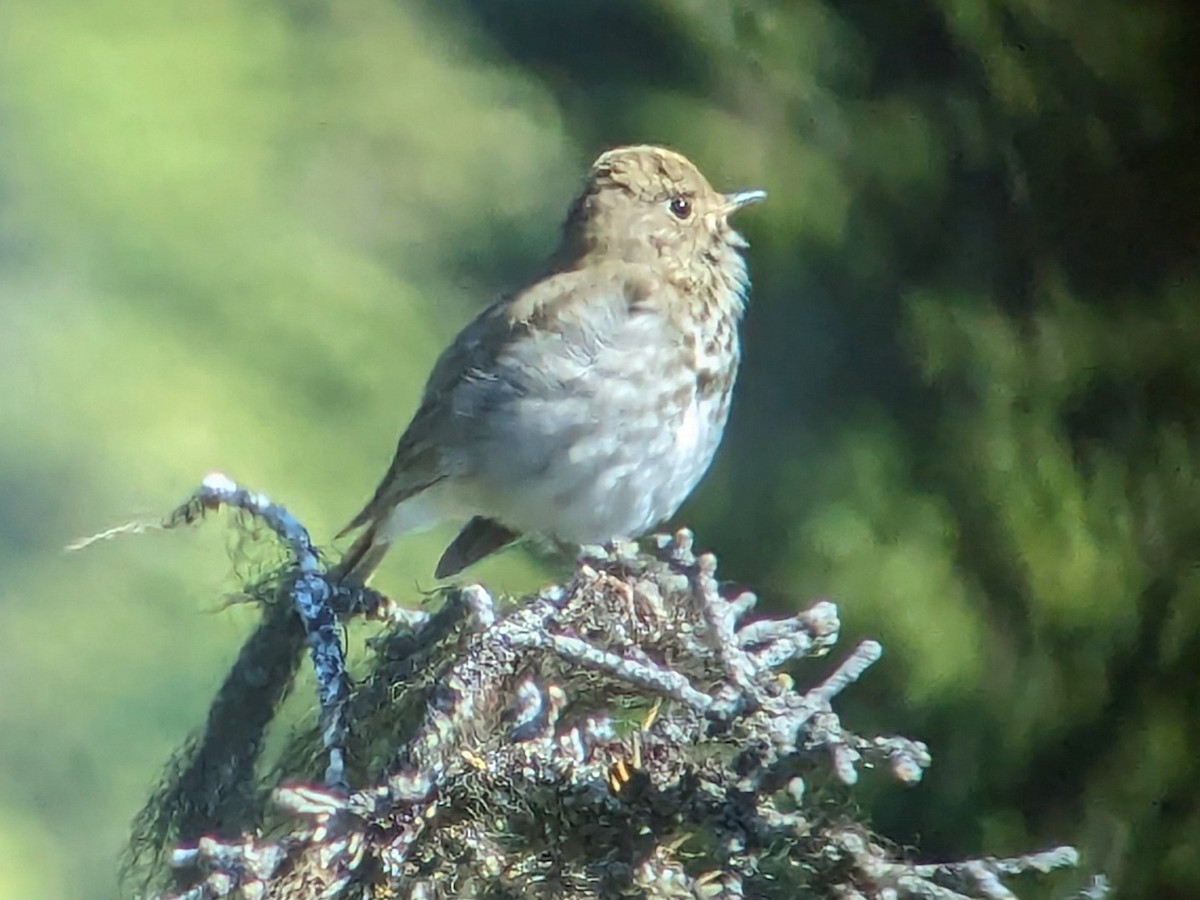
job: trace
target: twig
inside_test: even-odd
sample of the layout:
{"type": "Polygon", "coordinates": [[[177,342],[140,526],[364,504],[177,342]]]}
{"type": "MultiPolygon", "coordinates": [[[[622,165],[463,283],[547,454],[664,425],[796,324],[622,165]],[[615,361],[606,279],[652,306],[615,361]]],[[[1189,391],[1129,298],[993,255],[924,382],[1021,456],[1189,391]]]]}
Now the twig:
{"type": "MultiPolygon", "coordinates": [[[[712,554],[696,554],[690,531],[655,539],[648,554],[627,543],[588,548],[572,580],[511,607],[477,584],[451,592],[438,614],[406,616],[385,597],[329,584],[306,531],[280,507],[215,475],[167,523],[193,522],[208,510],[231,504],[268,523],[292,551],[296,574],[282,586],[304,622],[318,676],[321,706],[317,743],[329,757],[321,787],[299,766],[272,795],[274,815],[285,817],[278,837],[264,838],[251,829],[195,840],[172,856],[182,884],[174,898],[275,897],[292,900],[375,894],[417,899],[522,894],[566,900],[632,894],[708,897],[781,896],[810,889],[839,897],[1008,900],[1007,876],[1075,864],[1070,847],[1008,859],[982,858],[947,864],[915,864],[897,858],[865,829],[807,799],[807,774],[814,764],[852,786],[864,765],[883,767],[904,783],[916,783],[931,761],[925,744],[897,736],[860,736],[846,729],[833,704],[882,654],[879,643],[865,640],[820,683],[799,690],[780,667],[797,658],[825,655],[838,637],[837,607],[824,600],[792,618],[745,621],[756,605],[753,593],[723,593],[712,554]],[[369,615],[389,621],[394,631],[378,639],[375,672],[351,694],[336,633],[337,615],[369,615]],[[365,783],[346,785],[347,722],[352,712],[365,783]],[[703,849],[682,850],[695,837],[703,849]]],[[[304,761],[299,749],[284,758],[304,761]]]]}

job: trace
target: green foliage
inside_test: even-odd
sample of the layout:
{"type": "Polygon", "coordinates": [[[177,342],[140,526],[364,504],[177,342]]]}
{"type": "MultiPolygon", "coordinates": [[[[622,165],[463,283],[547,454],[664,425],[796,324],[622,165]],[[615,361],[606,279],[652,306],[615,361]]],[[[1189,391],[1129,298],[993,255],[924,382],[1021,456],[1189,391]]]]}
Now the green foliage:
{"type": "MultiPolygon", "coordinates": [[[[1200,879],[1190,838],[1200,827],[1197,702],[1200,352],[1197,68],[1190,61],[1200,22],[1187,4],[920,1],[902,4],[791,2],[500,2],[208,4],[8,0],[0,5],[0,487],[0,632],[9,638],[0,661],[0,895],[112,897],[119,847],[159,768],[197,723],[253,617],[246,609],[214,612],[233,585],[210,533],[140,536],[63,557],[64,543],[118,520],[166,511],[216,467],[285,501],[321,538],[332,534],[372,488],[441,345],[489,295],[525,277],[552,245],[576,176],[600,148],[628,140],[674,143],[723,187],[765,186],[771,200],[745,219],[754,281],[744,368],[726,447],[715,470],[680,517],[711,541],[729,573],[786,607],[826,594],[840,601],[850,631],[879,636],[890,654],[862,719],[915,733],[934,748],[934,776],[917,794],[880,799],[880,826],[927,855],[959,856],[1075,841],[1132,896],[1195,896],[1200,879]]],[[[400,598],[427,586],[443,532],[400,545],[378,581],[400,598]]],[[[471,574],[517,593],[536,583],[538,568],[511,553],[471,574]]]]}

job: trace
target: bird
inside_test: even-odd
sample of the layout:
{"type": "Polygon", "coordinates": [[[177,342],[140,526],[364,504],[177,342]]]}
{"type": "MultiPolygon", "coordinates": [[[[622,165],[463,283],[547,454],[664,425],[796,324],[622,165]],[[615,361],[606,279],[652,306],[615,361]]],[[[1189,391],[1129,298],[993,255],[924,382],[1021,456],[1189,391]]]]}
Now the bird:
{"type": "Polygon", "coordinates": [[[330,575],[366,583],[396,537],[445,521],[466,522],[439,560],[434,577],[447,578],[525,535],[538,535],[564,546],[637,539],[674,514],[708,471],[725,429],[741,354],[738,327],[748,300],[747,242],[731,225],[732,214],[767,197],[762,189],[718,193],[690,160],[659,145],[635,145],[612,148],[596,158],[567,214],[558,248],[538,279],[494,302],[465,326],[434,364],[415,415],[400,437],[392,463],[371,498],[337,537],[360,531],[330,575]]]}

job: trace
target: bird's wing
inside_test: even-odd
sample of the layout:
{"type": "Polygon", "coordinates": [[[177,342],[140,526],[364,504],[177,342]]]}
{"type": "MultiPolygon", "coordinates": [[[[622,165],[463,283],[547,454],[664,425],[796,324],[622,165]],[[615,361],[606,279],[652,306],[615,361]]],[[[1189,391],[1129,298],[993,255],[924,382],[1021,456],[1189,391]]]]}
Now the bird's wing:
{"type": "Polygon", "coordinates": [[[452,395],[463,383],[484,380],[502,357],[512,352],[515,343],[542,334],[553,334],[561,344],[558,352],[569,353],[583,344],[593,344],[657,294],[648,275],[638,266],[601,266],[556,273],[488,307],[466,326],[435,363],[424,390],[422,401],[411,423],[400,438],[392,464],[372,498],[338,536],[382,519],[398,504],[441,481],[448,474],[442,471],[438,438],[452,432],[455,413],[452,395]]]}
{"type": "Polygon", "coordinates": [[[519,533],[508,528],[497,521],[480,516],[474,516],[442,554],[435,571],[435,577],[441,579],[455,575],[479,560],[501,549],[520,537],[519,533]]]}
{"type": "Polygon", "coordinates": [[[391,464],[368,504],[337,534],[339,538],[386,515],[398,504],[442,480],[438,449],[434,439],[448,410],[447,400],[454,387],[473,370],[486,369],[511,329],[503,310],[510,301],[506,298],[485,309],[467,326],[437,360],[425,387],[421,403],[412,420],[400,438],[391,464]]]}

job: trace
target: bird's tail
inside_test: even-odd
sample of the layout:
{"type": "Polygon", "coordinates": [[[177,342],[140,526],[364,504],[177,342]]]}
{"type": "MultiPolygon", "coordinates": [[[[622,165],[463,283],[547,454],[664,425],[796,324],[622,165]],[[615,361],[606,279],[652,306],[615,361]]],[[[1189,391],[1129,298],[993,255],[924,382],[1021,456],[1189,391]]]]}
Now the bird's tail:
{"type": "Polygon", "coordinates": [[[378,523],[373,522],[358,536],[336,564],[329,569],[328,574],[329,580],[335,583],[348,579],[365,585],[386,554],[389,544],[385,541],[377,541],[378,523]]]}

